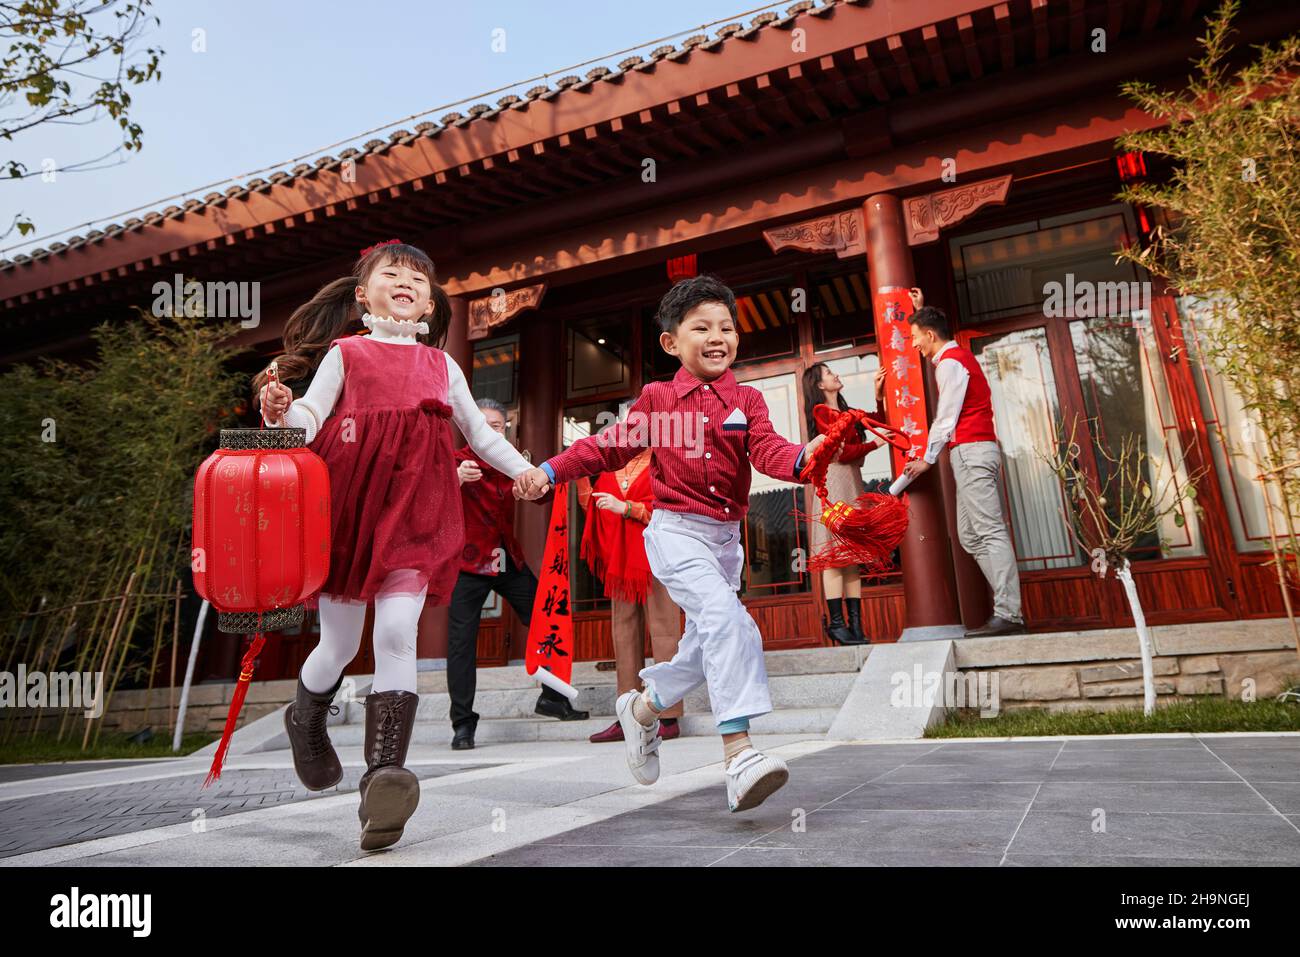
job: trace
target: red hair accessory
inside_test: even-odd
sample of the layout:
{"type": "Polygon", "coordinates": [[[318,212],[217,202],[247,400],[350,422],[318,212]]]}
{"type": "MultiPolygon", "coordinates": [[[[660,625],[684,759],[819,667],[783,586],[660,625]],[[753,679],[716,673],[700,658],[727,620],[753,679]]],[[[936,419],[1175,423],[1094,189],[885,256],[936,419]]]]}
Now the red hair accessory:
{"type": "Polygon", "coordinates": [[[813,411],[817,418],[834,417],[833,423],[825,433],[825,440],[813,453],[801,472],[801,478],[813,484],[822,506],[820,519],[831,534],[831,542],[809,561],[809,569],[814,572],[854,564],[866,565],[870,571],[880,571],[891,567],[892,554],[904,537],[908,523],[907,500],[888,494],[865,492],[852,503],[827,501],[826,477],[828,468],[858,423],[900,451],[907,451],[911,444],[906,435],[869,417],[865,412],[855,409],[842,411],[818,404],[813,411]]]}
{"type": "Polygon", "coordinates": [[[365,258],[368,254],[376,249],[389,245],[402,243],[399,239],[390,239],[390,240],[377,243],[361,250],[359,254],[359,258],[365,258]]]}

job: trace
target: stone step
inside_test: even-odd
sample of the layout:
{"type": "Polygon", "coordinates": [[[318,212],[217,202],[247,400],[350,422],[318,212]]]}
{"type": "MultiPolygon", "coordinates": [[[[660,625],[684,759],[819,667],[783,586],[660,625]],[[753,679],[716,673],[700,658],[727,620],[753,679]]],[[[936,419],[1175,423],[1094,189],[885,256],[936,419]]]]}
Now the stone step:
{"type": "MultiPolygon", "coordinates": [[[[613,718],[607,717],[566,722],[545,718],[505,718],[481,720],[476,731],[476,742],[480,744],[537,741],[566,741],[583,740],[609,726],[613,718]]],[[[838,708],[795,708],[774,711],[752,721],[751,731],[756,734],[823,734],[837,715],[838,708]]],[[[417,745],[448,746],[453,733],[449,720],[437,721],[420,721],[414,728],[412,742],[417,745]]],[[[716,725],[710,712],[685,714],[679,723],[684,735],[697,736],[717,735],[716,725]]],[[[361,725],[351,724],[329,728],[329,736],[336,747],[361,746],[365,731],[361,725]]]]}
{"type": "MultiPolygon", "coordinates": [[[[820,674],[778,674],[769,676],[769,689],[774,709],[838,708],[847,696],[856,676],[852,671],[820,674]]],[[[535,684],[517,689],[484,689],[481,680],[484,671],[479,671],[480,681],[476,691],[474,707],[483,720],[536,718],[535,707],[541,689],[535,684]]],[[[573,706],[580,710],[587,710],[594,716],[612,720],[616,698],[616,685],[610,684],[579,684],[579,696],[573,706]]],[[[448,720],[451,698],[445,691],[420,693],[416,722],[435,722],[448,720]]],[[[686,713],[709,713],[711,709],[707,689],[703,685],[686,697],[685,706],[686,713]]],[[[364,722],[364,706],[350,706],[345,713],[330,720],[331,727],[364,722]]]]}
{"type": "MultiPolygon", "coordinates": [[[[847,672],[857,674],[872,646],[851,647],[834,646],[786,651],[770,651],[765,653],[765,664],[769,676],[847,672]]],[[[517,690],[535,688],[537,684],[527,673],[522,665],[478,668],[477,687],[479,692],[490,690],[517,690]]],[[[575,662],[570,683],[576,687],[607,684],[612,685],[617,681],[612,662],[575,662]]],[[[446,693],[446,670],[420,671],[417,681],[417,691],[421,693],[446,693]]]]}

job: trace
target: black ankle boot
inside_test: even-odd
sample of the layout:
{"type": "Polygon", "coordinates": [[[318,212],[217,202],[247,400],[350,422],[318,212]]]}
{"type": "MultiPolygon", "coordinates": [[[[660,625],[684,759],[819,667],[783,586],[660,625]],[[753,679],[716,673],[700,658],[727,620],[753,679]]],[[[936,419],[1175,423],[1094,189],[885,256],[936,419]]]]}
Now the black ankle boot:
{"type": "Polygon", "coordinates": [[[364,756],[368,767],[359,784],[360,798],[359,815],[362,825],[361,850],[374,850],[392,845],[400,839],[406,822],[414,812],[419,800],[419,780],[404,765],[413,730],[419,698],[415,693],[403,691],[388,691],[369,694],[366,699],[364,756]]]}
{"type": "Polygon", "coordinates": [[[870,643],[862,628],[861,619],[861,611],[862,603],[861,598],[844,598],[844,602],[847,624],[856,641],[860,643],[870,643]]]}
{"type": "Polygon", "coordinates": [[[286,709],[284,721],[292,753],[295,770],[300,780],[308,790],[320,791],[337,785],[343,776],[341,764],[327,734],[326,725],[329,714],[338,714],[339,708],[331,703],[342,682],[342,676],[330,691],[317,694],[309,691],[299,677],[295,699],[286,709]]]}
{"type": "Polygon", "coordinates": [[[841,600],[840,598],[826,599],[827,610],[829,618],[822,621],[828,638],[834,643],[840,645],[853,645],[866,643],[856,639],[844,621],[841,600]]]}

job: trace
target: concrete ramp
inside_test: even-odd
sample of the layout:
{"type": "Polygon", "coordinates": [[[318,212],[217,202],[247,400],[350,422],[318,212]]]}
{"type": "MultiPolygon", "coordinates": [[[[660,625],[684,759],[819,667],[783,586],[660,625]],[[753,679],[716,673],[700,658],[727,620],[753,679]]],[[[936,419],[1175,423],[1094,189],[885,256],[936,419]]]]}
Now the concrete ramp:
{"type": "Polygon", "coordinates": [[[921,738],[926,728],[942,720],[945,712],[944,686],[954,670],[954,640],[948,639],[874,645],[826,735],[830,741],[921,738]]]}

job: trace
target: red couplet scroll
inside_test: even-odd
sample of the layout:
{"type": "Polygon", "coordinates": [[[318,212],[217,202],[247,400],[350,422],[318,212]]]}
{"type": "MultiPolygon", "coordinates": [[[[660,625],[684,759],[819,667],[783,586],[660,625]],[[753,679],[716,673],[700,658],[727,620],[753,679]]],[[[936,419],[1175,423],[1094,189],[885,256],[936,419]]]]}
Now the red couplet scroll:
{"type": "Polygon", "coordinates": [[[527,673],[540,682],[573,699],[579,694],[570,684],[574,654],[569,565],[568,504],[567,483],[555,486],[552,510],[543,555],[540,581],[533,608],[526,648],[525,665],[527,673]]]}
{"type": "Polygon", "coordinates": [[[875,290],[874,303],[881,365],[886,369],[885,417],[890,426],[908,437],[912,446],[906,453],[893,446],[892,451],[894,474],[900,476],[907,460],[924,453],[928,440],[927,420],[921,362],[922,358],[911,344],[911,332],[908,318],[914,310],[908,290],[897,286],[886,286],[875,290]]]}

